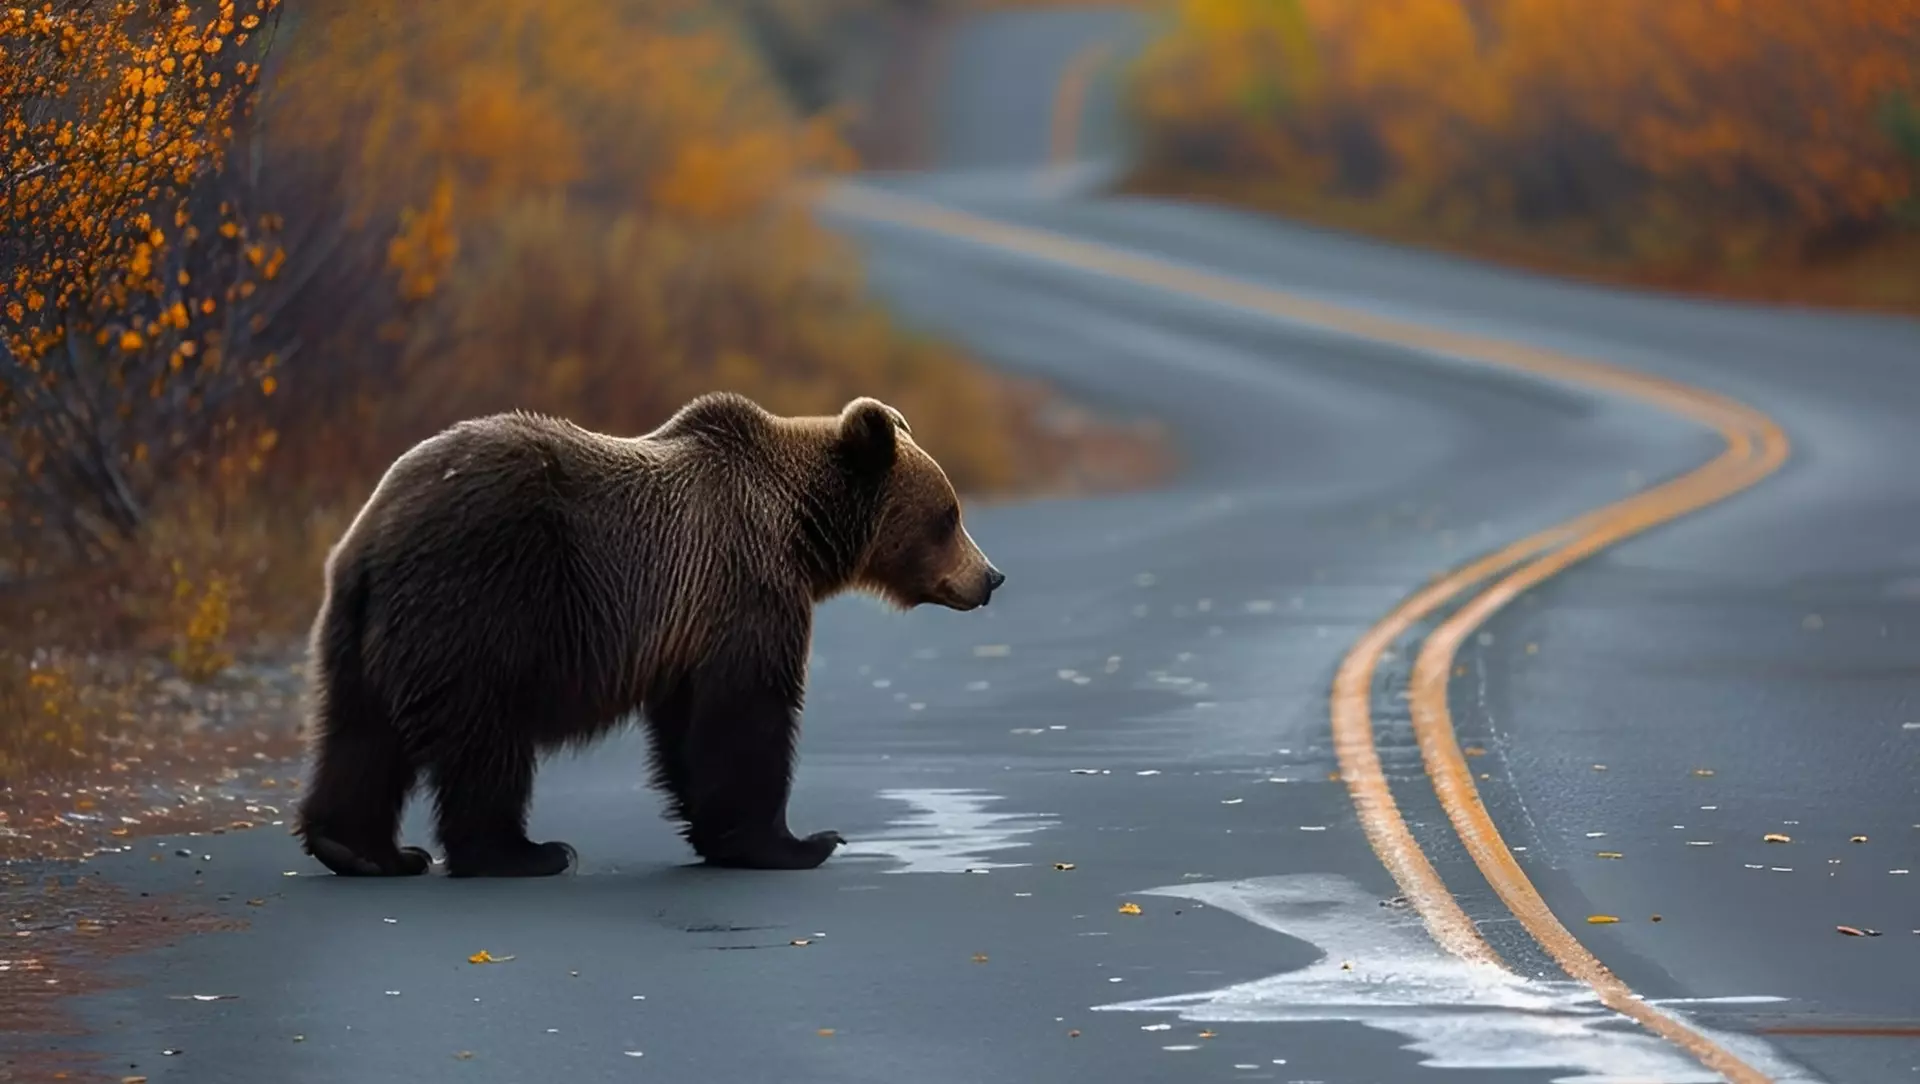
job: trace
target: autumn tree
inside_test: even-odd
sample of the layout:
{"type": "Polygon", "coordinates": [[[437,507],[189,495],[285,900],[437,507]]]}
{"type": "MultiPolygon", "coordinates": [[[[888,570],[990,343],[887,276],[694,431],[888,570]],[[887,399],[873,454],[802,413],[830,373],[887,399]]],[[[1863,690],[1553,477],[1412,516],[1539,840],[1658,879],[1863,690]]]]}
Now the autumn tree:
{"type": "Polygon", "coordinates": [[[243,441],[270,440],[270,434],[239,431],[237,400],[273,392],[277,357],[269,334],[275,290],[288,256],[275,239],[276,218],[251,202],[244,172],[230,169],[229,152],[260,70],[278,1],[49,0],[36,7],[0,10],[0,211],[5,280],[0,282],[0,514],[20,549],[10,562],[16,575],[105,556],[137,535],[157,485],[184,471],[248,459],[243,441]]]}
{"type": "MultiPolygon", "coordinates": [[[[996,485],[1010,477],[1012,422],[988,409],[994,387],[952,353],[902,335],[865,296],[853,253],[817,223],[799,196],[811,179],[851,164],[834,112],[799,109],[771,74],[742,8],[758,19],[828,18],[865,0],[836,0],[832,12],[790,5],[671,0],[557,4],[536,0],[311,0],[262,107],[281,177],[333,163],[337,200],[362,227],[348,243],[352,263],[399,276],[395,290],[329,308],[330,318],[364,334],[287,377],[288,399],[275,405],[285,452],[318,460],[365,454],[360,471],[455,417],[516,406],[562,412],[588,425],[629,432],[651,428],[691,395],[723,386],[749,393],[779,411],[832,409],[861,391],[896,397],[967,485],[996,485]],[[310,413],[314,402],[343,405],[310,413]]],[[[275,206],[305,206],[305,194],[275,195],[275,206]]]]}
{"type": "Polygon", "coordinates": [[[1249,191],[1362,200],[1390,215],[1452,225],[1457,233],[1493,226],[1565,233],[1593,251],[1656,260],[1722,262],[1805,260],[1884,236],[1911,219],[1920,167],[1920,0],[1703,0],[1675,3],[1664,0],[1184,0],[1141,66],[1133,100],[1148,129],[1150,171],[1238,182],[1249,191]]]}

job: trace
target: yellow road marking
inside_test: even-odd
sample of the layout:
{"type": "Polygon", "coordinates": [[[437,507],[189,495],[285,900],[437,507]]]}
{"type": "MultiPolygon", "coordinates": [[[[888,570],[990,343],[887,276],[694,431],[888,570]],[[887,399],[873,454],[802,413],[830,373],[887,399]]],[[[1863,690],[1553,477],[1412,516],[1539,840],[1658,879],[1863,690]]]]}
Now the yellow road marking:
{"type": "Polygon", "coordinates": [[[1524,927],[1574,978],[1589,985],[1607,1006],[1639,1022],[1736,1084],[1765,1084],[1765,1076],[1689,1024],[1635,998],[1554,916],[1506,846],[1486,812],[1452,731],[1445,693],[1454,655],[1465,637],[1515,596],[1607,546],[1731,496],[1773,473],[1789,454],[1788,438],[1769,417],[1731,399],[1677,382],[1528,345],[1421,325],[1307,298],[1179,263],[985,218],[853,185],[828,192],[821,202],[844,213],[954,237],[1094,273],[1374,340],[1532,374],[1631,398],[1703,424],[1719,433],[1728,445],[1715,459],[1673,481],[1540,532],[1435,580],[1370,629],[1343,660],[1332,689],[1332,725],[1341,772],[1371,844],[1441,946],[1465,960],[1505,967],[1452,896],[1404,823],[1381,769],[1371,725],[1371,684],[1382,657],[1394,642],[1425,618],[1503,570],[1530,561],[1475,596],[1430,636],[1416,663],[1411,691],[1415,730],[1437,795],[1480,869],[1524,927]]]}
{"type": "Polygon", "coordinates": [[[1096,65],[1111,52],[1111,43],[1097,42],[1081,47],[1068,61],[1057,84],[1051,116],[1049,162],[1055,166],[1071,165],[1077,146],[1089,84],[1096,65]]]}

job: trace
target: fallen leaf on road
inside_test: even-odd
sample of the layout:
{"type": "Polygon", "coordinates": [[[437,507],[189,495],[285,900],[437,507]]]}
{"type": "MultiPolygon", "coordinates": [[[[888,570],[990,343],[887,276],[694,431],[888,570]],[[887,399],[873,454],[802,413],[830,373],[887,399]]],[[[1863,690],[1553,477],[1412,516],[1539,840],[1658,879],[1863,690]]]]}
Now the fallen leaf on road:
{"type": "Polygon", "coordinates": [[[1138,915],[1142,913],[1141,908],[1136,904],[1132,902],[1125,902],[1118,909],[1119,913],[1130,915],[1138,915]]]}
{"type": "Polygon", "coordinates": [[[1856,928],[1851,926],[1841,925],[1836,927],[1837,932],[1850,936],[1867,936],[1869,937],[1880,936],[1880,932],[1875,930],[1856,928]]]}
{"type": "Polygon", "coordinates": [[[1486,755],[1486,751],[1483,747],[1477,746],[1466,746],[1463,751],[1466,756],[1473,757],[1478,757],[1486,755]]]}
{"type": "Polygon", "coordinates": [[[625,1056],[636,1058],[643,1056],[643,1051],[635,1050],[622,1051],[625,1056]]]}
{"type": "Polygon", "coordinates": [[[988,962],[989,957],[983,953],[976,953],[972,955],[972,962],[977,963],[983,963],[988,962]]]}
{"type": "Polygon", "coordinates": [[[1849,838],[1851,843],[1864,843],[1868,842],[1868,837],[1865,835],[1855,835],[1849,838]]]}
{"type": "Polygon", "coordinates": [[[1623,858],[1623,853],[1615,851],[1601,851],[1596,853],[1596,857],[1604,859],[1618,859],[1623,858]]]}
{"type": "Polygon", "coordinates": [[[455,1060],[471,1060],[474,1056],[471,1051],[459,1051],[454,1054],[455,1060]]]}
{"type": "Polygon", "coordinates": [[[209,994],[196,994],[192,995],[170,995],[171,1000],[189,1000],[206,1002],[237,999],[239,995],[209,994]]]}
{"type": "Polygon", "coordinates": [[[818,1030],[817,1034],[822,1037],[832,1037],[835,1033],[835,1029],[829,1028],[822,1028],[818,1030]]]}
{"type": "Polygon", "coordinates": [[[811,939],[801,938],[790,940],[790,945],[797,947],[805,947],[811,943],[811,939]]]}
{"type": "Polygon", "coordinates": [[[482,950],[468,957],[469,964],[481,964],[506,962],[516,958],[512,955],[497,957],[493,956],[486,950],[482,950]]]}
{"type": "Polygon", "coordinates": [[[1070,862],[1054,862],[1054,868],[1058,871],[1065,871],[1075,869],[1075,864],[1070,862]]]}
{"type": "Polygon", "coordinates": [[[147,1084],[148,1077],[142,1076],[126,1076],[121,1078],[121,1084],[147,1084]]]}
{"type": "Polygon", "coordinates": [[[1597,915],[1589,915],[1586,921],[1590,924],[1610,924],[1619,922],[1618,917],[1607,915],[1597,915]]]}
{"type": "Polygon", "coordinates": [[[1216,1033],[1210,1030],[1204,1030],[1199,1033],[1199,1037],[1205,1039],[1216,1037],[1216,1033]]]}
{"type": "Polygon", "coordinates": [[[1791,841],[1788,835],[1780,833],[1768,833],[1763,836],[1763,841],[1771,843],[1787,843],[1791,841]]]}
{"type": "Polygon", "coordinates": [[[1078,1029],[1070,1029],[1068,1033],[1068,1037],[1073,1038],[1079,1037],[1081,1033],[1078,1029]]]}
{"type": "Polygon", "coordinates": [[[1698,777],[1710,777],[1716,774],[1715,769],[1705,768],[1697,768],[1692,770],[1692,774],[1698,777]]]}

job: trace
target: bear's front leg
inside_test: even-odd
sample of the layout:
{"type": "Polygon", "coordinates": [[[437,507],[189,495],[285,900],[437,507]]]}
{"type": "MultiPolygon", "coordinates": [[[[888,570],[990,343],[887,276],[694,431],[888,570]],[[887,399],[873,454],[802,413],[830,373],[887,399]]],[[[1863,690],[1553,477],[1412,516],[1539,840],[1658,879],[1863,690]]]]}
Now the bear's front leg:
{"type": "Polygon", "coordinates": [[[819,867],[845,840],[835,831],[821,831],[802,838],[792,835],[786,820],[798,726],[797,693],[783,691],[780,683],[723,673],[706,675],[696,683],[685,750],[689,844],[710,865],[733,868],[800,870],[819,867]]]}

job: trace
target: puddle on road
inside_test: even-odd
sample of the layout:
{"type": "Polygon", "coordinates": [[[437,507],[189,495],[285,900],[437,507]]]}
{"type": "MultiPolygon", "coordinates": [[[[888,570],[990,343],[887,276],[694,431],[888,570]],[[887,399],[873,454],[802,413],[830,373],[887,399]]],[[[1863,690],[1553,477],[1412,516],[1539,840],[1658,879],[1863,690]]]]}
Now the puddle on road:
{"type": "MultiPolygon", "coordinates": [[[[1430,938],[1416,914],[1381,908],[1377,899],[1346,878],[1329,875],[1287,875],[1241,881],[1180,884],[1147,890],[1140,894],[1192,900],[1313,945],[1324,955],[1308,967],[1208,991],[1093,1006],[1095,1011],[1176,1013],[1183,1020],[1202,1023],[1351,1022],[1400,1035],[1426,1066],[1436,1068],[1562,1071],[1555,1084],[1600,1084],[1628,1080],[1678,1084],[1718,1084],[1723,1079],[1625,1017],[1606,1009],[1585,985],[1524,978],[1494,967],[1466,962],[1444,952],[1430,938]]],[[[1761,1039],[1699,1029],[1779,1084],[1814,1084],[1804,1071],[1784,1062],[1761,1039]]],[[[1776,1001],[1780,998],[1693,999],[1689,1003],[1776,1001]]]]}
{"type": "Polygon", "coordinates": [[[990,811],[987,807],[1005,797],[978,790],[929,788],[884,790],[879,796],[908,804],[912,812],[890,821],[891,831],[853,841],[841,852],[845,857],[891,859],[900,865],[883,873],[951,873],[1030,866],[1028,862],[996,862],[983,857],[985,853],[1030,846],[1029,842],[1019,838],[1050,826],[1055,815],[990,811]]]}

